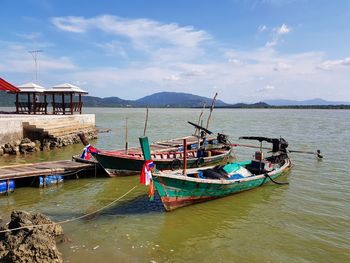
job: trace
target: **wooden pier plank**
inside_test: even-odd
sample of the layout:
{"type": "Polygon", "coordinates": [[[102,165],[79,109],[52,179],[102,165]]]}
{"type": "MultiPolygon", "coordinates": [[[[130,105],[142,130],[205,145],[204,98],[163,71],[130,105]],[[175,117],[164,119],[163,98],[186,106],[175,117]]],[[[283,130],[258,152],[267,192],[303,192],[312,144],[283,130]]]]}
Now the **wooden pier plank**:
{"type": "Polygon", "coordinates": [[[70,160],[62,160],[64,161],[44,162],[39,163],[23,164],[10,166],[6,166],[0,167],[0,180],[12,179],[29,177],[38,176],[42,176],[56,174],[60,174],[64,175],[65,172],[81,170],[82,169],[94,167],[94,165],[92,164],[75,162],[70,160]]]}

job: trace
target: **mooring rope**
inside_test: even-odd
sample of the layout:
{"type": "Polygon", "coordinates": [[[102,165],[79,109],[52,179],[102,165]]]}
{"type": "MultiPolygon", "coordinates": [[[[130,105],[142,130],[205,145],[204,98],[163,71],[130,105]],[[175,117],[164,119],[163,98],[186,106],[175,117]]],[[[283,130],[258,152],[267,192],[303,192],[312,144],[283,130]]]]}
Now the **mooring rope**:
{"type": "Polygon", "coordinates": [[[280,185],[286,185],[290,183],[288,182],[278,182],[276,181],[272,178],[266,173],[262,175],[266,176],[265,177],[262,184],[260,185],[262,185],[265,183],[266,179],[267,178],[268,178],[274,183],[280,185]]]}
{"type": "Polygon", "coordinates": [[[81,216],[57,222],[45,224],[32,225],[24,226],[16,228],[1,230],[0,233],[3,233],[10,232],[22,229],[29,228],[40,227],[53,225],[62,224],[79,220],[86,217],[90,216],[99,212],[105,209],[115,203],[119,201],[133,191],[137,186],[135,186],[121,196],[114,200],[110,203],[92,212],[85,214],[81,216]]]}

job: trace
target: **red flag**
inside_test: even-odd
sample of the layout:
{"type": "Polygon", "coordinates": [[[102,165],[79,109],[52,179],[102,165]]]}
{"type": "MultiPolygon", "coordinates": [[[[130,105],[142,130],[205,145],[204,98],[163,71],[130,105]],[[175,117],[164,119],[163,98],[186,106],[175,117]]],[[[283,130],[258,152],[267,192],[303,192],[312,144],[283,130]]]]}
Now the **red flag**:
{"type": "Polygon", "coordinates": [[[82,154],[80,157],[81,158],[86,160],[90,160],[91,156],[91,154],[95,154],[98,153],[98,150],[91,145],[89,144],[85,146],[82,154]]]}
{"type": "Polygon", "coordinates": [[[154,167],[153,161],[151,160],[146,160],[144,164],[143,165],[141,172],[140,179],[140,183],[145,185],[149,185],[152,177],[151,169],[154,167]]]}

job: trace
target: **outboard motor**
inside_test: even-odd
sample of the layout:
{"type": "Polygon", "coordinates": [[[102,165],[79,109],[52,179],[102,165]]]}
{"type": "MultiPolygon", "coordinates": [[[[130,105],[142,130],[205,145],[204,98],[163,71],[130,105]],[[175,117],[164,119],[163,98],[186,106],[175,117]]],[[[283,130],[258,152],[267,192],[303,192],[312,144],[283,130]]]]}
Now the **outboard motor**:
{"type": "Polygon", "coordinates": [[[284,152],[286,153],[287,151],[288,143],[285,139],[281,138],[280,139],[280,151],[284,152]]]}
{"type": "Polygon", "coordinates": [[[276,153],[277,152],[282,152],[286,153],[287,151],[288,143],[285,139],[281,138],[279,139],[273,139],[272,142],[273,146],[272,148],[272,152],[276,153]]]}
{"type": "Polygon", "coordinates": [[[218,132],[217,138],[218,142],[223,144],[227,144],[228,142],[228,135],[223,134],[219,133],[218,132]]]}

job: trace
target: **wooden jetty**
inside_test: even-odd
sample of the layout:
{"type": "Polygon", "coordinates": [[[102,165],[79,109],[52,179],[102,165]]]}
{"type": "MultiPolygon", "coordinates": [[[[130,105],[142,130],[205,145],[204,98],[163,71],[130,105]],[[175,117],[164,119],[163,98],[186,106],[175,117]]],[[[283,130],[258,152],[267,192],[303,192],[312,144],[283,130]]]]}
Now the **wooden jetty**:
{"type": "MultiPolygon", "coordinates": [[[[84,170],[97,169],[96,164],[92,163],[87,163],[77,162],[69,160],[62,160],[64,161],[59,161],[45,162],[24,164],[0,167],[0,181],[9,180],[43,176],[45,181],[46,176],[54,175],[58,174],[63,176],[70,175],[77,173],[84,170]]],[[[47,185],[43,184],[44,188],[47,185]]]]}

